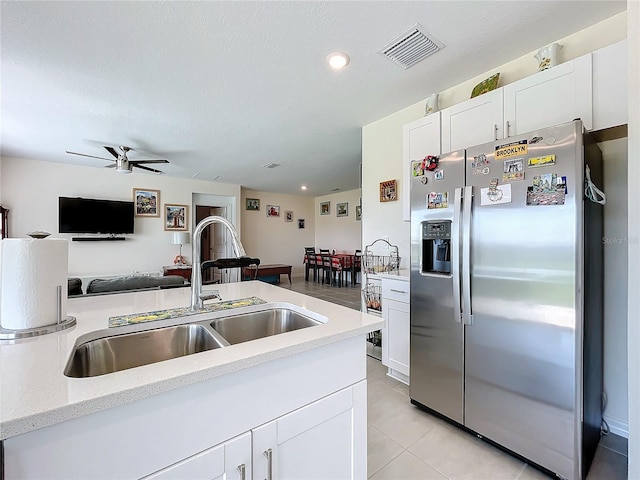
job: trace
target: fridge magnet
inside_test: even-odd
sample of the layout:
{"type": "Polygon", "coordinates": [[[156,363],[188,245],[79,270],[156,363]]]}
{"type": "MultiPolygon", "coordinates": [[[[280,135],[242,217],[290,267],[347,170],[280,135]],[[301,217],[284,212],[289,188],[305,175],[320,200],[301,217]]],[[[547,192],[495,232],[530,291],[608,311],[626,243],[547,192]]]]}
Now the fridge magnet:
{"type": "Polygon", "coordinates": [[[526,155],[528,151],[528,141],[527,139],[516,142],[512,142],[507,144],[499,145],[495,147],[495,159],[497,160],[526,155]]]}
{"type": "Polygon", "coordinates": [[[443,180],[444,178],[444,171],[441,169],[434,171],[434,179],[437,180],[443,180]]]}
{"type": "Polygon", "coordinates": [[[397,180],[388,180],[390,181],[380,182],[380,202],[384,202],[393,201],[397,200],[397,180]]]}
{"type": "Polygon", "coordinates": [[[498,185],[495,178],[496,182],[489,187],[480,189],[481,197],[481,206],[495,205],[498,204],[511,203],[511,185],[509,184],[498,185]]]}
{"type": "Polygon", "coordinates": [[[426,185],[428,182],[428,178],[425,176],[424,175],[421,179],[421,183],[424,185],[426,185]]]}
{"type": "Polygon", "coordinates": [[[430,192],[427,196],[427,205],[428,209],[448,208],[448,192],[430,192]]]}
{"type": "Polygon", "coordinates": [[[413,176],[416,177],[423,176],[424,174],[423,163],[420,159],[420,161],[412,161],[411,163],[413,176]]]}
{"type": "Polygon", "coordinates": [[[545,155],[547,156],[534,157],[528,158],[528,167],[537,167],[555,165],[556,161],[556,155],[545,155]]]}
{"type": "Polygon", "coordinates": [[[433,171],[437,168],[439,161],[439,157],[437,156],[429,155],[424,158],[422,162],[423,164],[422,166],[423,170],[432,171],[433,171]]]}
{"type": "Polygon", "coordinates": [[[503,166],[503,172],[502,181],[505,182],[524,180],[525,176],[524,169],[524,158],[516,158],[518,159],[505,160],[503,166]]]}
{"type": "Polygon", "coordinates": [[[536,144],[540,142],[543,138],[543,137],[538,136],[534,136],[530,141],[529,139],[529,144],[536,144]]]}
{"type": "Polygon", "coordinates": [[[490,165],[490,161],[487,159],[486,155],[482,153],[477,156],[474,156],[471,165],[472,168],[476,168],[490,165]]]}
{"type": "Polygon", "coordinates": [[[485,175],[489,174],[490,169],[489,168],[488,166],[484,166],[484,167],[473,168],[472,173],[474,175],[478,175],[482,174],[485,175]]]}
{"type": "Polygon", "coordinates": [[[531,206],[544,205],[564,205],[565,201],[566,187],[566,177],[562,176],[558,177],[556,173],[548,173],[533,177],[532,185],[527,188],[527,197],[526,204],[531,206]]]}

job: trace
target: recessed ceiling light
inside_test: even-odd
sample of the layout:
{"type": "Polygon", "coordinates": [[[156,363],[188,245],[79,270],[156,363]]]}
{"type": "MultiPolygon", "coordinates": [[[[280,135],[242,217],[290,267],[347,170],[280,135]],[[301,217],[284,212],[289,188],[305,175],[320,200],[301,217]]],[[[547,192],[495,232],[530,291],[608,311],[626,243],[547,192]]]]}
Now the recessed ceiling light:
{"type": "Polygon", "coordinates": [[[301,188],[301,190],[307,190],[307,186],[306,185],[302,185],[301,188]]]}
{"type": "Polygon", "coordinates": [[[346,53],[340,52],[333,52],[327,56],[327,60],[332,69],[338,70],[343,68],[348,65],[350,61],[350,57],[346,53]]]}

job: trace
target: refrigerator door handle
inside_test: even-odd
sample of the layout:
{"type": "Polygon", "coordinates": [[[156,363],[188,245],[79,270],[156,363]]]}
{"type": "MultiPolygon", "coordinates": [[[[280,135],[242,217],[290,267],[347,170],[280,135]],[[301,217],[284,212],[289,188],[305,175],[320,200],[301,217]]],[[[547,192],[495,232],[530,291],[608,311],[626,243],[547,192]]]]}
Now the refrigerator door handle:
{"type": "Polygon", "coordinates": [[[462,187],[457,187],[454,192],[454,210],[452,226],[451,239],[452,246],[451,251],[451,269],[453,285],[453,301],[454,319],[456,323],[462,323],[460,288],[460,225],[461,215],[462,193],[462,187]]]}
{"type": "Polygon", "coordinates": [[[472,197],[473,195],[472,186],[466,186],[464,189],[463,203],[464,209],[462,217],[462,282],[462,315],[463,323],[471,326],[473,319],[471,308],[470,266],[470,239],[471,217],[472,197]]]}

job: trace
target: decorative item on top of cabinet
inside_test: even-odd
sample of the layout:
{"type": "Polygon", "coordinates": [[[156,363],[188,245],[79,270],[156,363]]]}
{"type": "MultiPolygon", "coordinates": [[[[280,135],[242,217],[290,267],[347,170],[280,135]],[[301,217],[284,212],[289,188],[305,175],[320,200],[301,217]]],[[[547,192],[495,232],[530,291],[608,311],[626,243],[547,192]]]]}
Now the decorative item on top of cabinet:
{"type": "Polygon", "coordinates": [[[496,73],[478,84],[473,88],[470,99],[488,92],[497,89],[498,85],[500,73],[496,73]]]}
{"type": "Polygon", "coordinates": [[[555,66],[558,64],[558,53],[562,48],[562,44],[554,43],[547,46],[540,48],[534,56],[538,62],[538,70],[542,71],[555,66]]]}
{"type": "Polygon", "coordinates": [[[431,95],[430,95],[426,102],[425,115],[429,115],[438,111],[439,109],[438,102],[439,98],[439,94],[435,93],[431,95]]]}

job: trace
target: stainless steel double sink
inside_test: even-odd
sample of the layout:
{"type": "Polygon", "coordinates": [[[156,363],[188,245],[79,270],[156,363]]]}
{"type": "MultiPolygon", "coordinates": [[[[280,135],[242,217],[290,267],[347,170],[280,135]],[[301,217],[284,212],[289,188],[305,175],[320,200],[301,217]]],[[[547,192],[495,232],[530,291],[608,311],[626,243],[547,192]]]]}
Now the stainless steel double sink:
{"type": "Polygon", "coordinates": [[[181,317],[173,320],[174,325],[155,326],[143,324],[107,329],[89,333],[78,338],[72,351],[64,371],[65,376],[77,378],[92,377],[215,349],[322,324],[328,320],[324,317],[291,304],[265,305],[250,307],[251,311],[240,313],[219,312],[205,315],[195,315],[191,322],[189,317],[181,317]]]}

